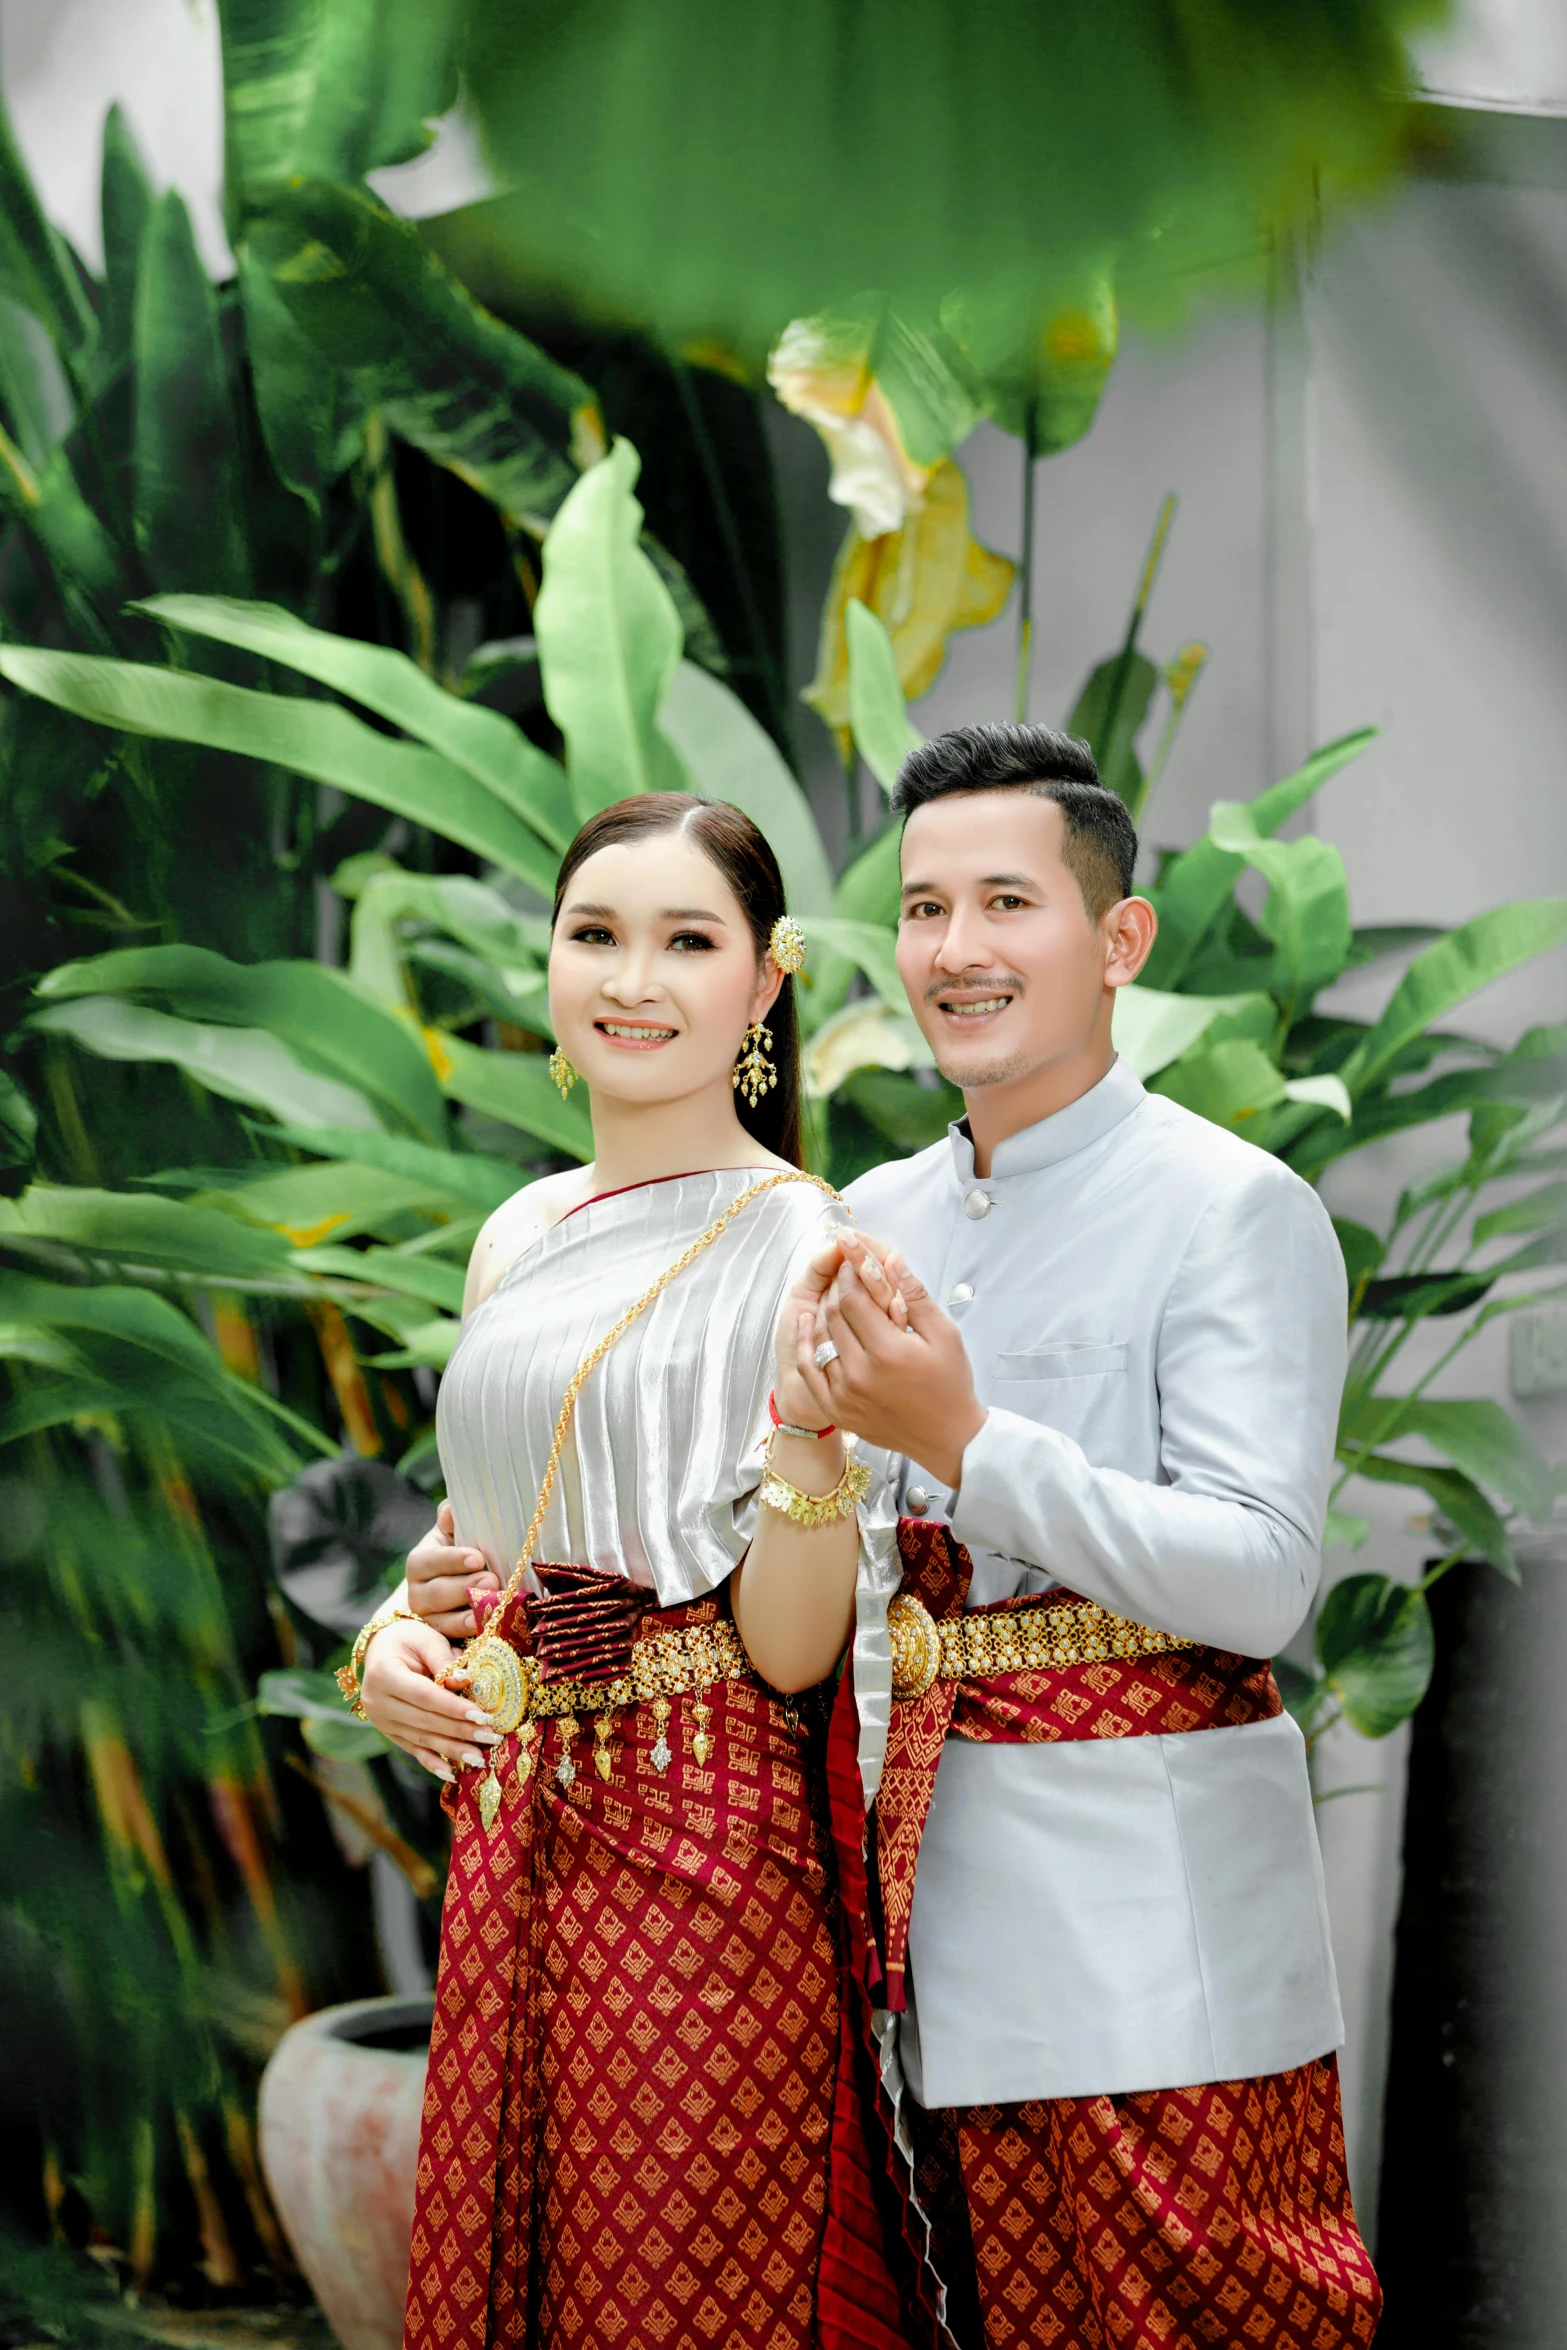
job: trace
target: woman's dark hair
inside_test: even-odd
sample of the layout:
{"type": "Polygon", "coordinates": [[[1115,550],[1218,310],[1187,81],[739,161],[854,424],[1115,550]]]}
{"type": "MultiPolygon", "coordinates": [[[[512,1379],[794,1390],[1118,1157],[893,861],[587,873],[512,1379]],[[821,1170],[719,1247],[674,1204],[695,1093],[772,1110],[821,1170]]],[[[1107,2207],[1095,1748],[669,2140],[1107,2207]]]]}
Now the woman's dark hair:
{"type": "Polygon", "coordinates": [[[1129,811],[1117,793],[1103,786],[1089,745],[1045,726],[990,723],[955,729],[924,742],[905,758],[898,774],[891,804],[905,819],[917,809],[947,795],[1017,787],[1054,801],[1061,809],[1065,830],[1063,860],[1076,877],[1090,918],[1097,922],[1110,907],[1133,892],[1138,841],[1129,811]]]}
{"type": "MultiPolygon", "coordinates": [[[[601,850],[634,842],[660,832],[679,830],[703,852],[726,881],[748,919],[759,960],[767,953],[775,920],[787,911],[782,876],[770,845],[751,819],[732,805],[682,793],[649,793],[629,796],[596,813],[584,823],[565,851],[556,885],[551,925],[558,920],[566,888],[580,865],[601,850]]],[[[752,1107],[737,1093],[736,1106],[742,1125],[767,1149],[796,1166],[803,1166],[799,1041],[793,978],[786,975],[767,1020],[777,1081],[752,1107]]]]}

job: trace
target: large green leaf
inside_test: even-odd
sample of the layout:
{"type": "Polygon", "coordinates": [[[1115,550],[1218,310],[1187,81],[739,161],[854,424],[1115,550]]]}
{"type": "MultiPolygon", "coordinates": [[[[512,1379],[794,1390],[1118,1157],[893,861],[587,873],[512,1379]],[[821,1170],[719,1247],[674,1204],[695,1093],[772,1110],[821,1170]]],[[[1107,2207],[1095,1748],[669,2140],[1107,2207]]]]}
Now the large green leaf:
{"type": "MultiPolygon", "coordinates": [[[[1508,1055],[1489,1065],[1448,1071],[1425,1085],[1394,1093],[1375,1087],[1355,1102],[1352,1122],[1346,1130],[1318,1130],[1292,1154],[1292,1162],[1302,1174],[1314,1175],[1333,1159],[1413,1127],[1464,1112],[1473,1112],[1494,1105],[1548,1108],[1567,1096],[1567,1057],[1533,1058],[1508,1055]]],[[[1351,1070],[1347,1061],[1340,1075],[1347,1078],[1351,1070]]]]}
{"type": "MultiPolygon", "coordinates": [[[[513,980],[519,997],[531,994],[540,974],[533,947],[531,922],[517,916],[498,892],[466,875],[419,875],[386,866],[359,882],[352,926],[350,968],[355,981],[388,1005],[404,1009],[409,1001],[402,970],[406,950],[398,926],[407,919],[434,924],[484,959],[505,993],[513,980]]],[[[515,1003],[506,1017],[520,1017],[515,1003]]]]}
{"type": "Polygon", "coordinates": [[[431,1044],[441,1084],[449,1097],[531,1134],[569,1156],[586,1162],[593,1152],[591,1122],[579,1089],[563,1100],[549,1076],[543,1054],[486,1050],[452,1036],[441,1036],[431,1044]]]}
{"type": "Polygon", "coordinates": [[[1479,1246],[1498,1236],[1519,1231],[1535,1231],[1553,1227],[1567,1217],[1567,1179],[1548,1184],[1476,1219],[1474,1230],[1474,1243],[1479,1246]]]}
{"type": "Polygon", "coordinates": [[[41,322],[62,359],[83,375],[97,339],[97,323],[66,246],[43,213],[15,138],[7,111],[0,100],[0,288],[41,322]]]}
{"type": "Polygon", "coordinates": [[[143,1265],[193,1273],[211,1280],[273,1278],[288,1272],[288,1248],[277,1236],[250,1228],[218,1210],[187,1202],[73,1186],[35,1184],[14,1200],[0,1200],[0,1238],[57,1241],[87,1253],[143,1265]]]}
{"type": "Polygon", "coordinates": [[[865,1068],[845,1079],[840,1090],[863,1116],[903,1154],[915,1153],[942,1139],[950,1125],[963,1115],[963,1101],[959,1090],[940,1080],[933,1086],[922,1085],[912,1074],[881,1068],[865,1068]]]}
{"type": "Polygon", "coordinates": [[[47,1003],[100,994],[157,995],[184,1018],[268,1029],[307,1067],[353,1087],[373,1103],[385,1121],[430,1138],[443,1131],[445,1120],[435,1079],[415,1033],[360,994],[342,973],[308,962],[278,962],[242,966],[203,948],[173,946],[121,950],[57,968],[40,982],[38,994],[47,1003]]]}
{"type": "Polygon", "coordinates": [[[560,509],[545,541],[543,582],[534,613],[547,706],[566,738],[573,801],[579,820],[631,793],[689,789],[685,766],[657,721],[681,656],[681,631],[673,602],[639,543],[643,511],[633,492],[640,462],[630,443],[619,439],[609,457],[584,475],[560,509]]]}
{"type": "Polygon", "coordinates": [[[270,1112],[274,1117],[344,1130],[377,1125],[376,1111],[358,1090],[331,1080],[302,1065],[284,1043],[264,1029],[186,1021],[114,996],[91,996],[46,1007],[32,1017],[32,1028],[63,1036],[101,1057],[119,1061],[165,1063],[182,1069],[218,1096],[270,1112]]]}
{"type": "Polygon", "coordinates": [[[879,924],[848,920],[840,916],[811,916],[804,923],[807,940],[851,961],[864,975],[884,1002],[899,1015],[907,1012],[908,1004],[896,964],[896,933],[879,924]]]}
{"type": "Polygon", "coordinates": [[[1136,738],[1144,723],[1161,674],[1152,661],[1133,647],[1095,665],[1066,722],[1065,733],[1090,745],[1103,783],[1124,798],[1135,817],[1140,809],[1143,790],[1143,772],[1135,751],[1136,738]]]}
{"type": "Polygon", "coordinates": [[[267,1227],[272,1236],[282,1235],[296,1249],[312,1248],[324,1240],[343,1241],[362,1231],[382,1229],[393,1220],[418,1212],[443,1217],[450,1215],[450,1195],[415,1177],[348,1160],[279,1168],[263,1174],[240,1175],[207,1189],[227,1200],[251,1225],[267,1227]]]}
{"type": "Polygon", "coordinates": [[[1423,1490],[1476,1554],[1496,1567],[1510,1581],[1518,1583],[1521,1579],[1503,1521],[1477,1485],[1460,1471],[1406,1461],[1389,1455],[1356,1453],[1348,1463],[1354,1474],[1379,1482],[1409,1486],[1423,1490]]]}
{"type": "Polygon", "coordinates": [[[730,688],[687,659],[677,665],[658,714],[658,725],[687,768],[692,788],[709,798],[730,802],[746,813],[764,834],[778,859],[790,910],[797,915],[825,914],[832,905],[833,873],[807,798],[772,740],[730,688]]]}
{"type": "Polygon", "coordinates": [[[1259,924],[1277,948],[1270,983],[1274,995],[1293,1013],[1305,1011],[1315,993],[1338,977],[1350,952],[1351,930],[1347,879],[1339,850],[1314,836],[1283,842],[1259,832],[1253,810],[1241,804],[1219,802],[1212,811],[1209,835],[1222,850],[1239,855],[1268,881],[1270,893],[1259,924]]]}
{"type": "Polygon", "coordinates": [[[368,195],[318,179],[281,189],[246,231],[245,250],[270,278],[298,325],[398,435],[459,476],[495,505],[507,523],[542,533],[585,465],[602,454],[604,433],[590,388],[473,301],[410,224],[398,220],[368,195]]]}
{"type": "Polygon", "coordinates": [[[277,1140],[309,1152],[373,1166],[424,1185],[430,1190],[488,1213],[513,1196],[525,1179],[510,1162],[470,1152],[437,1149],[401,1136],[366,1134],[355,1129],[283,1125],[275,1130],[277,1140]]]}
{"type": "Polygon", "coordinates": [[[217,299],[196,249],[187,209],[172,189],[159,199],[145,230],[135,308],[136,407],[133,464],[135,536],[149,574],[158,586],[243,596],[249,585],[250,560],[241,510],[238,425],[219,328],[217,299]]]}
{"type": "Polygon", "coordinates": [[[319,516],[326,491],[362,453],[367,407],[351,380],[333,365],[296,321],[269,274],[243,245],[237,257],[238,280],[244,315],[251,383],[263,439],[278,478],[319,516]]]}
{"type": "Polygon", "coordinates": [[[1213,1025],[1252,1019],[1263,1038],[1270,1036],[1276,1021],[1270,1000],[1260,992],[1237,996],[1194,996],[1163,992],[1139,983],[1117,989],[1113,1006],[1113,1039],[1116,1049],[1138,1076],[1146,1081],[1190,1050],[1213,1025]]]}
{"type": "Polygon", "coordinates": [[[410,160],[424,151],[432,137],[426,122],[454,104],[457,21],[451,11],[421,0],[219,0],[226,108],[226,182],[231,226],[254,203],[267,201],[289,180],[313,172],[348,181],[378,167],[410,160]]]}
{"type": "MultiPolygon", "coordinates": [[[[1173,860],[1150,895],[1159,913],[1160,933],[1143,975],[1146,984],[1166,989],[1175,988],[1229,898],[1245,861],[1207,835],[1173,860]]],[[[1376,729],[1366,727],[1318,750],[1301,768],[1247,803],[1258,836],[1270,838],[1296,809],[1375,738],[1376,729]]]]}
{"type": "Polygon", "coordinates": [[[848,654],[850,723],[856,747],[889,798],[904,758],[921,745],[923,738],[908,719],[896,655],[884,623],[864,602],[851,596],[845,610],[845,625],[848,654]]]}
{"type": "Polygon", "coordinates": [[[1152,1090],[1176,1101],[1209,1120],[1244,1134],[1246,1122],[1287,1097],[1284,1076],[1260,1046],[1246,1038],[1233,1038],[1203,1051],[1190,1053],[1153,1080],[1152,1090]]]}
{"type": "Polygon", "coordinates": [[[78,1288],[0,1269],[0,1354],[25,1341],[27,1331],[69,1339],[79,1367],[61,1377],[30,1378],[0,1415],[0,1444],[88,1413],[151,1414],[166,1424],[195,1458],[214,1457],[273,1482],[295,1473],[299,1459],[283,1440],[261,1394],[227,1372],[213,1349],[174,1304],[147,1290],[102,1284],[78,1288]]]}
{"type": "Polygon", "coordinates": [[[75,588],[102,605],[113,605],[124,593],[120,559],[112,539],[83,496],[62,445],[53,449],[36,472],[0,427],[0,506],[25,525],[37,540],[67,590],[75,588]]]}
{"type": "Polygon", "coordinates": [[[77,419],[76,401],[57,354],[32,315],[7,296],[0,293],[0,400],[26,468],[40,474],[46,467],[56,444],[77,419]]]}
{"type": "Polygon", "coordinates": [[[1425,950],[1409,967],[1380,1018],[1352,1054],[1341,1072],[1352,1093],[1359,1095],[1385,1071],[1403,1047],[1473,993],[1527,960],[1567,941],[1567,895],[1517,902],[1478,916],[1425,950]]]}
{"type": "Polygon", "coordinates": [[[300,1252],[295,1261],[302,1271],[381,1285],[399,1294],[458,1314],[462,1306],[465,1280],[464,1269],[426,1253],[403,1252],[391,1247],[374,1247],[358,1250],[332,1243],[300,1252]]]}
{"type": "Polygon", "coordinates": [[[1487,1400],[1434,1399],[1422,1396],[1402,1399],[1374,1395],[1358,1397],[1346,1413],[1340,1433],[1341,1446],[1363,1442],[1381,1447],[1410,1435],[1423,1438],[1453,1466],[1477,1484],[1500,1493],[1524,1514],[1542,1521],[1550,1516],[1554,1493],[1551,1469],[1525,1431],[1499,1403],[1487,1400]]]}
{"type": "Polygon", "coordinates": [[[421,745],[402,742],[377,732],[334,703],[265,694],[199,675],[83,655],[0,644],[0,673],[22,688],[94,722],[146,735],[197,743],[269,762],[336,787],[417,824],[428,826],[547,892],[552,888],[555,862],[534,831],[470,775],[421,745]]]}
{"type": "Polygon", "coordinates": [[[104,378],[131,359],[136,294],[144,236],[155,206],[154,192],[132,130],[118,102],[109,108],[103,135],[101,179],[101,221],[104,251],[103,297],[100,318],[99,372],[104,378]]]}
{"type": "Polygon", "coordinates": [[[566,779],[557,763],[535,747],[507,717],[443,689],[402,652],[317,630],[280,607],[211,597],[170,595],[152,599],[140,607],[166,625],[250,651],[326,684],[394,723],[485,786],[507,809],[527,821],[550,849],[562,850],[573,830],[566,779]]]}
{"type": "Polygon", "coordinates": [[[1416,1710],[1429,1685],[1435,1657],[1434,1633],[1425,1595],[1376,1573],[1348,1576],[1333,1586],[1322,1603],[1315,1634],[1317,1653],[1346,1718],[1366,1737],[1384,1737],[1416,1710]]]}

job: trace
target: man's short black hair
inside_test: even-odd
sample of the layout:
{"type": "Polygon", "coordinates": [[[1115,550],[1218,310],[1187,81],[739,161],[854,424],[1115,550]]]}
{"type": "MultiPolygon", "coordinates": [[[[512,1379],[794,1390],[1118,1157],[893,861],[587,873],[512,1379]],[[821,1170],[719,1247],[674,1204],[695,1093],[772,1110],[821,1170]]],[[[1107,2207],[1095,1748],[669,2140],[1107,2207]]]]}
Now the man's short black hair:
{"type": "Polygon", "coordinates": [[[1138,838],[1127,807],[1119,795],[1103,786],[1089,745],[1043,725],[985,724],[951,730],[922,744],[903,760],[891,804],[906,819],[918,808],[948,795],[1017,787],[1052,800],[1061,808],[1065,829],[1064,860],[1077,879],[1090,917],[1095,921],[1133,890],[1138,838]]]}

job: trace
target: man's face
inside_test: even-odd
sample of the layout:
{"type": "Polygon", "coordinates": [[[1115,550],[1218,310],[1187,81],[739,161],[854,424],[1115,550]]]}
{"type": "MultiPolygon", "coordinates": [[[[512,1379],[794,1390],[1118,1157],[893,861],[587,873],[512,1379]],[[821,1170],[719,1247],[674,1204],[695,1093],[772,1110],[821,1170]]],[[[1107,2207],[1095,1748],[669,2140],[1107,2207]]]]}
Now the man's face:
{"type": "Polygon", "coordinates": [[[946,1080],[966,1090],[1013,1081],[1089,1047],[1106,1013],[1106,981],[1116,957],[1113,911],[1097,924],[1088,913],[1077,878],[1062,860],[1066,822],[1057,804],[1022,788],[949,795],[915,810],[904,829],[901,857],[903,883],[897,961],[913,1010],[946,1080]]]}

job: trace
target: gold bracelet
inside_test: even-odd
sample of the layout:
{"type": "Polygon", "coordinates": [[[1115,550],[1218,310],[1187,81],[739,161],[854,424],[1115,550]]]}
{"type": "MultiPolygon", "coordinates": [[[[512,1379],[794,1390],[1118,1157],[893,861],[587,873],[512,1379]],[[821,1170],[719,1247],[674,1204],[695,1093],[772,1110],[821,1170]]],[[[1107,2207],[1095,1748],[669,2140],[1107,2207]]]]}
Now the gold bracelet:
{"type": "Polygon", "coordinates": [[[760,1502],[807,1528],[820,1528],[853,1515],[872,1482],[870,1467],[847,1456],[841,1479],[829,1492],[820,1495],[807,1493],[780,1477],[771,1465],[771,1439],[760,1489],[760,1502]]]}
{"type": "Polygon", "coordinates": [[[347,1665],[337,1668],[335,1676],[342,1695],[354,1718],[362,1721],[367,1719],[362,1700],[361,1681],[368,1645],[377,1632],[391,1624],[403,1620],[422,1621],[414,1611],[389,1599],[360,1630],[347,1665]]]}

